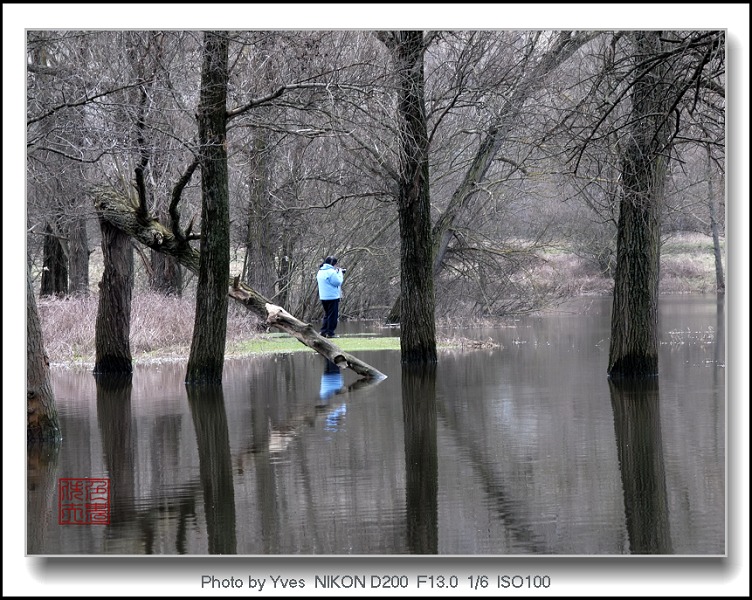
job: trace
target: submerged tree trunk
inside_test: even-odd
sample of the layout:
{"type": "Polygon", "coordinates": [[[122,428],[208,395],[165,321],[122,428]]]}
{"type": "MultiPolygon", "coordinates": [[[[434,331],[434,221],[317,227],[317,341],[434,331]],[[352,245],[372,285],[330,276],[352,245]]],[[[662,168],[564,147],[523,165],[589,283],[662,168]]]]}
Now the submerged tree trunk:
{"type": "Polygon", "coordinates": [[[403,363],[428,363],[437,361],[435,320],[434,278],[432,264],[432,238],[431,233],[427,126],[424,101],[424,45],[422,31],[397,31],[380,36],[392,53],[398,80],[398,105],[400,129],[400,166],[398,207],[401,245],[400,252],[401,302],[400,309],[401,335],[401,359],[403,363]]]}
{"type": "Polygon", "coordinates": [[[669,89],[670,83],[665,73],[666,65],[659,60],[649,61],[659,55],[661,48],[660,32],[634,32],[636,47],[635,56],[640,58],[632,91],[632,122],[621,165],[622,194],[617,232],[617,262],[615,278],[608,373],[612,377],[640,377],[658,375],[658,308],[661,212],[670,147],[669,138],[671,127],[670,103],[672,96],[669,89]]]}
{"type": "Polygon", "coordinates": [[[50,380],[49,361],[45,350],[38,310],[30,278],[27,273],[27,444],[51,442],[59,441],[61,432],[55,400],[50,380]]]}
{"type": "Polygon", "coordinates": [[[101,224],[104,271],[99,287],[99,300],[95,331],[95,360],[94,373],[109,374],[127,374],[132,372],[132,357],[130,347],[130,335],[131,303],[134,273],[133,254],[133,247],[130,237],[102,218],[101,224]]]}
{"type": "Polygon", "coordinates": [[[201,95],[198,113],[201,160],[202,190],[201,254],[193,336],[186,377],[186,383],[218,383],[222,381],[227,322],[230,251],[228,174],[226,140],[226,108],[228,73],[228,37],[223,32],[206,32],[204,36],[204,59],[202,71],[201,95]]]}

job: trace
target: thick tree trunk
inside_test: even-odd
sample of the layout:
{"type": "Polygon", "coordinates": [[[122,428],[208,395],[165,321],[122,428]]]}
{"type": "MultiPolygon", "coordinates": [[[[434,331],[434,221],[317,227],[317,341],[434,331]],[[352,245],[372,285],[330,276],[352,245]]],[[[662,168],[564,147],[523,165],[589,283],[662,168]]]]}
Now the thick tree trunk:
{"type": "Polygon", "coordinates": [[[40,296],[66,296],[68,292],[68,259],[59,232],[48,223],[46,224],[43,248],[43,270],[41,279],[40,296]]]}
{"type": "Polygon", "coordinates": [[[111,374],[127,374],[132,372],[132,357],[130,349],[130,337],[131,303],[134,271],[132,242],[128,235],[116,228],[103,218],[101,224],[104,271],[99,287],[99,300],[95,331],[95,360],[94,373],[111,374]]]}
{"type": "Polygon", "coordinates": [[[27,276],[27,444],[59,441],[61,434],[54,394],[50,381],[49,364],[48,357],[44,348],[41,325],[34,293],[31,282],[31,278],[27,276]]]}
{"type": "Polygon", "coordinates": [[[386,38],[385,42],[392,52],[398,79],[398,108],[400,127],[400,164],[398,209],[401,245],[400,253],[401,301],[400,310],[401,334],[401,359],[403,363],[428,363],[437,361],[435,326],[435,309],[430,208],[427,126],[424,101],[423,33],[419,31],[396,31],[386,38]]]}
{"type": "MultiPolygon", "coordinates": [[[[641,377],[658,375],[658,307],[661,215],[661,205],[670,150],[669,137],[671,122],[669,113],[671,93],[666,89],[669,85],[661,61],[657,62],[639,74],[634,82],[632,96],[632,126],[622,160],[622,195],[617,232],[617,262],[615,278],[608,373],[612,377],[641,377]]],[[[646,56],[658,56],[661,44],[658,32],[636,32],[635,36],[637,60],[644,61],[646,56]]]]}
{"type": "MultiPolygon", "coordinates": [[[[109,189],[101,189],[96,192],[95,205],[102,219],[106,220],[126,234],[156,251],[165,253],[176,258],[178,262],[194,274],[198,272],[201,253],[185,241],[177,238],[158,221],[150,218],[144,219],[138,216],[137,207],[126,198],[109,189]]],[[[376,369],[340,350],[327,339],[320,336],[315,328],[296,320],[279,319],[275,304],[236,278],[232,285],[228,281],[227,293],[251,312],[274,327],[295,337],[302,343],[342,366],[346,367],[367,378],[384,379],[385,375],[376,369]],[[271,314],[267,307],[273,307],[271,314]],[[305,331],[301,334],[301,324],[305,331]]]]}
{"type": "Polygon", "coordinates": [[[198,121],[201,148],[202,198],[201,249],[193,336],[186,377],[186,383],[221,383],[226,339],[227,295],[230,256],[228,175],[226,141],[226,109],[228,70],[228,36],[221,32],[206,32],[204,42],[204,57],[198,121]]]}

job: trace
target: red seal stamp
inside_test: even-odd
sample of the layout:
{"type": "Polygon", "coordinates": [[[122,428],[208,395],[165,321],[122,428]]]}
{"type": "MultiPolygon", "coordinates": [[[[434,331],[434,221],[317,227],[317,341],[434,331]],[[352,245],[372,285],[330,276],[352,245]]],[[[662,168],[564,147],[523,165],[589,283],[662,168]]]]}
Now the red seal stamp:
{"type": "Polygon", "coordinates": [[[109,479],[103,478],[60,478],[58,484],[58,521],[60,525],[106,525],[110,523],[110,490],[109,479]]]}

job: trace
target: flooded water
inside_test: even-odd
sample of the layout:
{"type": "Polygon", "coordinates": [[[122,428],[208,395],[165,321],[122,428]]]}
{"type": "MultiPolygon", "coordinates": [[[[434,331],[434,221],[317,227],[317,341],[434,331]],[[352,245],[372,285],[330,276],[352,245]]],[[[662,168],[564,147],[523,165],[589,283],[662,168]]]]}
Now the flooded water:
{"type": "MultiPolygon", "coordinates": [[[[57,452],[31,452],[28,461],[27,553],[33,555],[237,554],[242,555],[610,555],[633,554],[724,555],[726,546],[724,306],[709,296],[661,299],[660,377],[638,388],[611,385],[607,378],[610,299],[583,299],[550,315],[515,319],[497,328],[456,330],[451,333],[481,340],[491,338],[503,347],[487,350],[442,350],[435,369],[402,369],[397,350],[357,353],[389,378],[367,386],[349,371],[332,370],[322,356],[308,352],[227,361],[222,387],[184,386],[185,364],[138,366],[130,379],[96,379],[87,371],[52,370],[64,440],[57,452]],[[76,524],[64,510],[63,483],[70,479],[107,479],[109,524],[76,524]]],[[[344,323],[338,332],[347,336],[355,327],[344,323]]]]}

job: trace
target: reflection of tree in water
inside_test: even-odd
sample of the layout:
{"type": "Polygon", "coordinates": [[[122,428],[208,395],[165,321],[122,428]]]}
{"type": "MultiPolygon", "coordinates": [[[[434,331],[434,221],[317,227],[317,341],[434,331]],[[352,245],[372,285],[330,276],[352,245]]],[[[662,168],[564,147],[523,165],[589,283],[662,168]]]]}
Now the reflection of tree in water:
{"type": "Polygon", "coordinates": [[[135,507],[134,499],[135,493],[135,467],[133,422],[131,408],[132,374],[96,374],[97,415],[106,467],[110,480],[110,496],[111,500],[110,527],[108,531],[108,539],[118,538],[117,530],[128,525],[134,519],[135,507]]]}
{"type": "Polygon", "coordinates": [[[436,392],[436,368],[435,364],[421,365],[412,365],[404,364],[402,370],[402,393],[404,428],[406,487],[407,540],[410,551],[415,554],[436,554],[438,550],[438,474],[436,392]]]}
{"type": "Polygon", "coordinates": [[[649,378],[613,380],[609,381],[624,498],[627,529],[631,554],[672,554],[669,524],[660,420],[658,377],[649,378]]]}
{"type": "MultiPolygon", "coordinates": [[[[263,550],[265,554],[278,554],[284,525],[280,520],[280,500],[274,491],[278,489],[276,463],[284,461],[284,456],[305,431],[319,427],[325,428],[341,425],[343,413],[354,392],[358,392],[358,398],[363,398],[364,392],[384,381],[377,378],[361,378],[345,386],[341,367],[326,359],[322,375],[321,384],[315,396],[301,411],[274,420],[266,408],[255,402],[251,402],[251,443],[238,453],[236,458],[241,470],[245,470],[245,462],[252,459],[256,476],[257,503],[263,550]]],[[[311,487],[312,476],[308,471],[308,462],[303,459],[300,463],[302,492],[306,505],[310,511],[310,518],[315,519],[313,508],[317,504],[315,492],[311,487]]],[[[311,528],[312,544],[317,545],[321,543],[318,529],[311,528]]]]}
{"type": "Polygon", "coordinates": [[[27,554],[45,554],[45,538],[51,521],[57,518],[56,507],[53,502],[56,495],[56,491],[60,443],[56,441],[48,444],[33,444],[27,445],[27,554]]]}
{"type": "Polygon", "coordinates": [[[437,403],[437,411],[448,431],[455,433],[454,442],[468,457],[467,463],[477,472],[477,479],[482,485],[488,500],[488,506],[493,508],[511,536],[520,546],[520,552],[539,554],[551,552],[546,543],[529,522],[529,518],[521,513],[519,497],[515,492],[514,483],[508,483],[505,477],[494,469],[494,461],[489,461],[486,450],[479,439],[462,434],[468,427],[459,422],[455,414],[442,403],[437,403]]]}
{"type": "Polygon", "coordinates": [[[233,554],[237,553],[236,540],[236,524],[234,488],[228,426],[223,393],[221,385],[210,385],[186,385],[187,394],[195,430],[198,449],[200,477],[204,496],[204,505],[207,527],[209,554],[233,554]]]}

